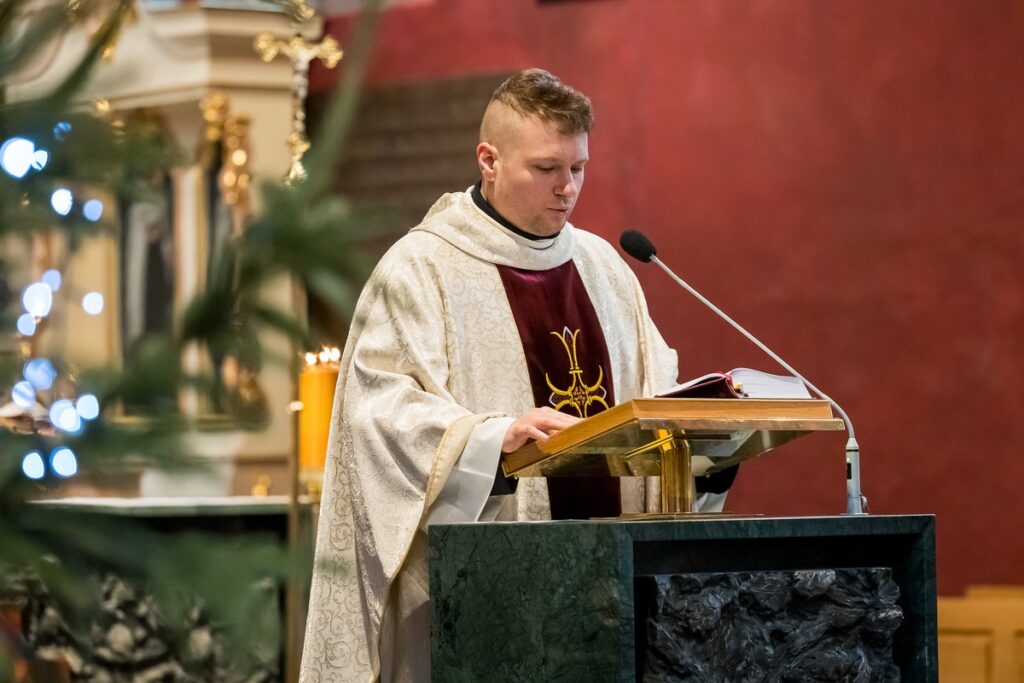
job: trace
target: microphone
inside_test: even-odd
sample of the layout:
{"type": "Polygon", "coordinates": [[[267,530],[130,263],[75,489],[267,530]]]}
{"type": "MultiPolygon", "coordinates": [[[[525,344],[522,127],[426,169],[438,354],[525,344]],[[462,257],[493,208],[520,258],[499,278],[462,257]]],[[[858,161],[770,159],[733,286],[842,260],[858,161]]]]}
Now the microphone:
{"type": "Polygon", "coordinates": [[[848,433],[848,440],[845,448],[847,477],[847,496],[846,515],[865,515],[864,509],[867,499],[862,495],[860,481],[860,449],[855,437],[853,424],[846,413],[839,404],[824,393],[749,332],[679,277],[656,256],[656,248],[647,236],[636,230],[627,230],[620,236],[620,245],[624,251],[632,257],[644,263],[653,262],[668,274],[671,278],[752,342],[780,365],[807,385],[813,392],[833,406],[843,421],[848,433]]]}
{"type": "Polygon", "coordinates": [[[620,237],[620,245],[625,252],[634,258],[642,262],[651,262],[656,255],[656,249],[653,244],[646,235],[636,230],[626,230],[620,237]]]}

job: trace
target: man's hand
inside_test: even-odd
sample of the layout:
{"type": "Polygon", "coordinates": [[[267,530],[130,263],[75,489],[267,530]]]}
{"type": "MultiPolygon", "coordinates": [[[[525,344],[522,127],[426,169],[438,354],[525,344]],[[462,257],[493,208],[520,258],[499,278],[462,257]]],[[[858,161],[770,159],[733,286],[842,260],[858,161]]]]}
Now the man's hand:
{"type": "Polygon", "coordinates": [[[523,446],[530,440],[545,441],[551,435],[580,421],[580,419],[554,410],[548,407],[532,409],[510,425],[503,439],[502,452],[509,453],[523,446]]]}

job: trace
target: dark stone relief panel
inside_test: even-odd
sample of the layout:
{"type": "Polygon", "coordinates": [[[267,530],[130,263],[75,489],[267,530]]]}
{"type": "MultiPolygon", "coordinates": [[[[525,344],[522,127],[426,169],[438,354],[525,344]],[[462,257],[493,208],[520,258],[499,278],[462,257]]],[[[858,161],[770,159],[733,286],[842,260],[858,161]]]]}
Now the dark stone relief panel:
{"type": "Polygon", "coordinates": [[[638,607],[647,612],[644,630],[639,636],[638,652],[646,652],[642,666],[642,681],[653,683],[676,681],[800,682],[837,681],[856,683],[900,681],[900,672],[893,659],[893,638],[904,617],[898,602],[900,592],[889,568],[855,569],[755,572],[701,573],[637,578],[638,607]]]}

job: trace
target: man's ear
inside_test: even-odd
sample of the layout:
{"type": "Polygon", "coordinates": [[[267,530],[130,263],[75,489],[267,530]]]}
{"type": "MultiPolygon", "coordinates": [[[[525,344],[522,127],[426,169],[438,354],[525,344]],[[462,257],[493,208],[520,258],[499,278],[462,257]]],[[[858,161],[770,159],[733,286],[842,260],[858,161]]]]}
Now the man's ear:
{"type": "Polygon", "coordinates": [[[498,155],[497,149],[490,142],[480,142],[476,150],[476,153],[479,170],[484,181],[490,182],[494,182],[496,175],[495,165],[497,161],[498,155]]]}

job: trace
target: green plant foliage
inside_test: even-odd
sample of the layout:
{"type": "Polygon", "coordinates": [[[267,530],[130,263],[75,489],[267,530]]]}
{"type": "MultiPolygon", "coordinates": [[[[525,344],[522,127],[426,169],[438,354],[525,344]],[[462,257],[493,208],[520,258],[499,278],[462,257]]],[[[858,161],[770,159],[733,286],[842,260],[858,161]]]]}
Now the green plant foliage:
{"type": "MultiPolygon", "coordinates": [[[[54,430],[0,430],[0,599],[6,578],[27,573],[36,576],[81,625],[93,608],[94,578],[107,570],[150,587],[169,623],[184,617],[190,603],[181,595],[195,596],[236,644],[267,636],[258,615],[268,596],[257,588],[309,573],[309,556],[296,557],[271,541],[243,543],[196,535],[158,535],[136,524],[33,503],[48,486],[28,480],[21,472],[21,458],[32,449],[46,454],[61,444],[75,449],[82,470],[99,479],[146,467],[167,469],[202,468],[205,461],[188,452],[188,435],[197,427],[167,403],[184,386],[206,393],[230,391],[212,376],[182,372],[180,360],[185,348],[196,343],[255,372],[269,361],[296,364],[298,357],[270,358],[259,341],[268,330],[287,336],[298,351],[315,338],[302,314],[268,306],[264,293],[283,277],[291,278],[347,318],[372,264],[360,247],[382,233],[385,215],[358,208],[328,192],[327,179],[341,157],[373,40],[378,1],[367,2],[343,65],[342,82],[322,126],[325,136],[307,157],[308,179],[291,186],[269,181],[261,185],[262,212],[251,219],[242,234],[213,256],[206,288],[189,303],[169,334],[143,337],[120,367],[70,368],[52,357],[61,377],[72,373],[79,393],[94,392],[105,411],[74,437],[54,430]],[[131,405],[145,420],[111,419],[107,406],[131,405]]],[[[49,159],[44,169],[17,180],[0,170],[0,244],[23,241],[39,234],[57,235],[73,252],[93,236],[117,232],[114,210],[97,222],[86,221],[78,210],[59,217],[49,204],[56,187],[101,188],[112,196],[131,197],[148,193],[146,179],[183,161],[181,151],[168,147],[163,136],[144,121],[118,122],[83,110],[75,98],[107,44],[117,36],[132,0],[85,0],[76,10],[104,17],[82,62],[54,91],[33,102],[7,102],[4,83],[74,19],[64,4],[31,9],[26,0],[0,0],[0,143],[15,135],[46,143],[49,159]],[[55,125],[70,124],[67,134],[55,140],[55,125]]],[[[12,337],[22,283],[13,281],[18,264],[0,262],[0,334],[12,337]]],[[[245,402],[228,395],[219,397],[235,427],[258,428],[263,423],[245,402]]],[[[23,369],[21,358],[0,356],[0,386],[6,402],[23,369]]],[[[0,622],[0,680],[7,680],[16,642],[0,622]]],[[[67,283],[58,296],[70,296],[74,283],[67,283]]],[[[73,330],[51,329],[49,333],[72,335],[73,330]]]]}

